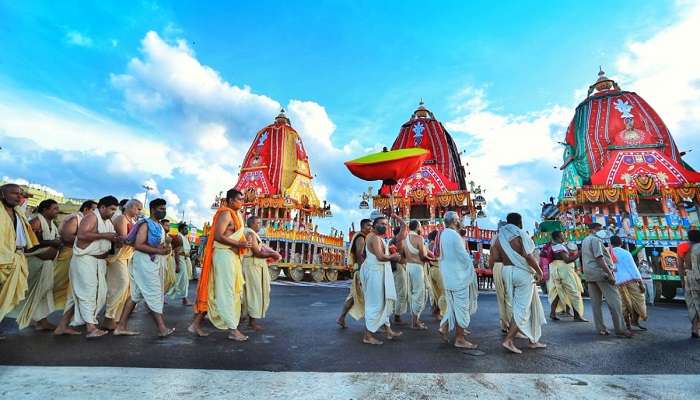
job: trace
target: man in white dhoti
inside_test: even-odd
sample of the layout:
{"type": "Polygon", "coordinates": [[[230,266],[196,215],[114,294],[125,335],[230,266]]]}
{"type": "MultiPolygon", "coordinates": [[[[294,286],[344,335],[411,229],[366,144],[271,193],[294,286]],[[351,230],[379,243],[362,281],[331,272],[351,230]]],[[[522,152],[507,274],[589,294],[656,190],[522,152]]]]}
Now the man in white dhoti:
{"type": "Polygon", "coordinates": [[[104,335],[108,332],[98,328],[97,315],[104,306],[106,301],[107,286],[106,281],[106,260],[112,247],[112,243],[120,240],[114,229],[111,219],[118,206],[118,200],[112,196],[107,196],[99,200],[97,210],[87,214],[81,221],[79,225],[70,266],[71,297],[75,305],[71,326],[87,325],[87,338],[96,338],[104,335]]]}
{"type": "Polygon", "coordinates": [[[52,199],[46,199],[39,203],[34,217],[30,220],[30,224],[39,241],[39,245],[31,249],[26,253],[29,270],[28,279],[28,289],[27,296],[23,302],[17,306],[17,321],[19,329],[23,329],[32,323],[36,330],[47,331],[57,328],[47,321],[47,316],[55,310],[53,289],[54,283],[54,272],[55,262],[61,243],[58,233],[58,229],[54,221],[60,210],[57,202],[52,199]]]}
{"type": "Polygon", "coordinates": [[[491,248],[491,256],[494,262],[499,262],[503,263],[502,276],[505,292],[505,297],[507,312],[512,318],[508,332],[502,344],[505,348],[514,353],[519,354],[523,352],[515,346],[514,341],[519,332],[529,339],[528,347],[534,349],[547,347],[540,342],[541,332],[541,325],[546,324],[544,311],[535,286],[542,281],[542,271],[534,256],[535,246],[533,241],[522,228],[522,217],[516,213],[509,213],[506,219],[507,224],[499,230],[497,239],[491,248]]]}
{"type": "Polygon", "coordinates": [[[360,267],[363,263],[366,257],[366,237],[372,230],[372,221],[369,219],[363,219],[360,223],[360,232],[356,233],[351,242],[348,253],[349,255],[349,263],[352,273],[352,280],[349,293],[343,305],[341,313],[336,322],[344,329],[346,325],[345,319],[348,313],[355,319],[358,320],[364,316],[364,300],[360,280],[360,267]]]}
{"type": "Polygon", "coordinates": [[[188,299],[188,293],[191,265],[188,270],[188,265],[191,248],[190,242],[187,238],[188,229],[187,225],[183,222],[178,225],[178,231],[177,240],[173,241],[173,246],[175,254],[176,268],[176,281],[167,294],[170,299],[174,300],[179,299],[184,307],[193,305],[188,299]]]}
{"type": "Polygon", "coordinates": [[[612,236],[609,241],[613,247],[612,254],[615,258],[614,262],[615,270],[615,283],[617,287],[621,298],[622,310],[627,329],[631,330],[632,324],[643,331],[647,331],[646,327],[642,326],[640,321],[647,321],[647,312],[645,298],[645,287],[642,278],[631,253],[627,250],[622,248],[622,239],[617,236],[612,236]]]}
{"type": "MultiPolygon", "coordinates": [[[[501,262],[496,262],[495,258],[489,256],[488,263],[488,268],[492,270],[495,290],[499,313],[499,323],[502,332],[507,334],[512,317],[506,305],[505,294],[505,288],[502,277],[503,263],[501,262]]],[[[507,224],[505,221],[499,221],[498,226],[498,231],[507,224]]],[[[491,241],[490,247],[492,250],[497,239],[497,235],[491,241]]]]}
{"type": "Polygon", "coordinates": [[[420,316],[425,307],[428,292],[427,287],[428,273],[426,263],[430,261],[434,261],[434,258],[429,256],[423,239],[420,233],[422,231],[420,222],[416,220],[412,220],[409,224],[409,230],[408,235],[404,242],[403,251],[403,255],[406,262],[406,269],[408,276],[408,291],[409,303],[412,319],[412,329],[424,330],[428,327],[420,320],[420,316]]]}
{"type": "Polygon", "coordinates": [[[389,241],[389,247],[390,253],[394,252],[398,252],[401,257],[398,262],[391,262],[391,266],[397,298],[394,302],[394,309],[393,311],[395,324],[404,324],[400,316],[404,314],[408,311],[409,296],[408,289],[408,276],[406,268],[406,262],[402,251],[398,251],[398,244],[396,241],[396,236],[400,231],[401,227],[398,226],[393,229],[393,237],[389,241]]]}
{"type": "Polygon", "coordinates": [[[81,332],[68,326],[74,315],[74,304],[71,293],[69,276],[70,264],[73,254],[73,245],[76,239],[79,225],[84,216],[94,211],[97,207],[97,202],[92,200],[88,200],[83,203],[78,211],[66,217],[59,227],[59,232],[62,243],[62,246],[57,257],[54,272],[54,302],[56,309],[63,310],[63,314],[58,325],[54,331],[53,335],[80,335],[81,332]]]}
{"type": "Polygon", "coordinates": [[[471,316],[476,312],[478,291],[476,274],[474,270],[472,258],[466,249],[464,240],[459,233],[460,223],[458,214],[453,211],[447,211],[444,216],[445,228],[440,235],[439,248],[439,264],[444,286],[447,308],[441,321],[439,330],[444,339],[448,342],[448,331],[456,330],[454,346],[459,348],[476,349],[477,345],[471,343],[465,339],[465,332],[469,325],[471,316]]]}
{"type": "MultiPolygon", "coordinates": [[[[401,336],[401,332],[394,332],[390,326],[390,316],[394,308],[393,303],[396,299],[396,291],[390,262],[399,261],[401,257],[398,253],[390,254],[388,247],[383,238],[387,234],[388,226],[388,218],[381,216],[373,220],[373,230],[367,237],[366,241],[367,245],[366,258],[361,268],[361,284],[363,291],[365,303],[365,310],[364,314],[366,328],[363,337],[363,343],[377,345],[384,343],[373,336],[380,328],[384,328],[388,340],[401,336]]],[[[396,215],[391,216],[402,228],[397,237],[397,241],[400,245],[405,239],[407,233],[406,224],[396,215]]]]}
{"type": "MultiPolygon", "coordinates": [[[[130,295],[129,286],[129,265],[134,252],[133,247],[127,244],[119,245],[118,243],[115,247],[115,254],[109,257],[107,261],[107,272],[106,276],[108,288],[106,303],[105,319],[102,325],[106,330],[114,330],[123,310],[124,306],[130,295]]],[[[141,214],[143,206],[139,200],[131,199],[124,203],[122,213],[113,217],[112,220],[116,232],[121,238],[126,238],[130,230],[136,222],[137,217],[141,214]]]]}
{"type": "Polygon", "coordinates": [[[176,330],[166,326],[163,314],[164,295],[163,284],[164,262],[162,258],[170,253],[172,249],[165,245],[165,238],[167,234],[159,222],[166,217],[166,201],[158,197],[149,203],[149,218],[139,222],[126,242],[131,242],[133,233],[135,233],[133,240],[134,254],[132,260],[132,266],[130,270],[130,296],[125,305],[117,327],[114,331],[114,336],[130,336],[140,334],[137,332],[128,330],[128,320],[136,304],[142,301],[146,303],[158,331],[158,336],[162,338],[170,335],[176,330]]]}
{"type": "Polygon", "coordinates": [[[270,276],[267,263],[267,259],[272,259],[276,262],[281,261],[281,255],[277,252],[264,245],[257,233],[260,229],[260,220],[257,216],[252,216],[247,219],[244,234],[251,246],[242,256],[242,266],[244,279],[243,314],[248,316],[249,322],[249,326],[256,331],[263,330],[257,320],[264,318],[269,307],[270,301],[270,276]]]}

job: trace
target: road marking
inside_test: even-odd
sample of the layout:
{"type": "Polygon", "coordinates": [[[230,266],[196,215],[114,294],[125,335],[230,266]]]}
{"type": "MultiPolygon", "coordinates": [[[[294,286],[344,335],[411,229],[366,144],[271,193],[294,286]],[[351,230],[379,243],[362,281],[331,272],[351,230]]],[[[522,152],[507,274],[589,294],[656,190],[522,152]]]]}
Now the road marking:
{"type": "Polygon", "coordinates": [[[303,372],[231,371],[217,370],[104,367],[43,367],[7,366],[0,368],[2,380],[1,397],[15,399],[99,399],[103,400],[139,398],[172,400],[180,398],[197,399],[251,399],[255,398],[276,399],[403,399],[410,398],[433,399],[529,399],[533,398],[558,399],[600,399],[619,398],[676,400],[692,398],[697,395],[695,388],[700,387],[700,375],[629,375],[449,373],[445,374],[423,373],[338,373],[303,372]]]}

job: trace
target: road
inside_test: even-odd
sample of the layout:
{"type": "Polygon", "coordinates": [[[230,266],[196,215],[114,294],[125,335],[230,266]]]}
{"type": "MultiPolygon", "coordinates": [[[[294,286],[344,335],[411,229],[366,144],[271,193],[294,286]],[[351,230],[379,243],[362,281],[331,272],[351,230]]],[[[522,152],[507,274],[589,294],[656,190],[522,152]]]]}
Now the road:
{"type": "MultiPolygon", "coordinates": [[[[631,340],[599,337],[591,323],[576,323],[569,320],[546,324],[542,338],[549,346],[547,350],[525,351],[523,355],[508,354],[500,345],[501,334],[497,322],[497,310],[494,293],[485,292],[480,295],[478,312],[473,316],[470,340],[480,345],[479,351],[461,351],[442,343],[436,332],[438,322],[429,316],[425,317],[430,331],[412,331],[403,326],[404,335],[398,340],[376,347],[361,344],[362,322],[349,319],[349,327],[341,330],[334,321],[347,293],[346,283],[297,285],[284,281],[273,286],[270,310],[263,333],[246,332],[252,337],[246,344],[227,341],[225,332],[215,332],[206,338],[195,338],[184,331],[192,315],[191,309],[172,303],[165,307],[166,320],[178,329],[174,337],[157,340],[152,322],[142,308],[134,315],[131,328],[144,332],[140,337],[108,337],[89,342],[82,337],[59,337],[27,330],[17,332],[12,321],[6,320],[0,328],[8,338],[0,344],[0,365],[53,366],[95,366],[270,371],[433,373],[511,373],[620,375],[641,374],[697,374],[700,369],[700,341],[690,339],[686,308],[681,302],[659,304],[649,310],[648,332],[639,333],[631,340]]],[[[591,317],[587,301],[587,317],[591,317]]]]}

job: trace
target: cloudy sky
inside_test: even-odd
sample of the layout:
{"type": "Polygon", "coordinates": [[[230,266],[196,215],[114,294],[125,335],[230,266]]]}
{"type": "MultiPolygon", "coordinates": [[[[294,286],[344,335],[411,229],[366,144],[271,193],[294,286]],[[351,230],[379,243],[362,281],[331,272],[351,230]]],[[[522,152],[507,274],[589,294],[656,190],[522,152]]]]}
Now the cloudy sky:
{"type": "Polygon", "coordinates": [[[479,2],[365,1],[306,2],[174,2],[20,2],[0,1],[0,178],[38,183],[71,197],[96,198],[108,194],[143,197],[144,182],[169,201],[171,212],[199,224],[209,218],[214,195],[235,185],[241,160],[255,132],[272,121],[281,106],[286,108],[294,126],[302,135],[311,158],[318,194],[332,203],[336,217],[319,225],[346,230],[350,222],[365,216],[356,206],[368,184],[351,177],[341,162],[392,143],[402,123],[409,118],[421,97],[459,144],[472,179],[486,188],[488,218],[481,225],[491,225],[511,209],[525,213],[530,224],[539,213],[539,202],[558,192],[561,149],[558,143],[588,85],[595,80],[599,65],[625,89],[638,92],[661,114],[682,150],[697,149],[685,158],[691,165],[700,166],[700,11],[698,2],[550,2],[546,5],[526,2],[495,7],[493,2],[479,2]]]}

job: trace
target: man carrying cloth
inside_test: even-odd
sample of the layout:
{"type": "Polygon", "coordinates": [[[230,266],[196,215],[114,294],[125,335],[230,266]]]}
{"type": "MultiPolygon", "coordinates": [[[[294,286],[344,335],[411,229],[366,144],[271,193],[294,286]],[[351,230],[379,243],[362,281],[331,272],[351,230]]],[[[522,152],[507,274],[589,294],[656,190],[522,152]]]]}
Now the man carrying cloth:
{"type": "Polygon", "coordinates": [[[125,305],[117,327],[114,331],[114,336],[128,336],[137,335],[138,332],[128,331],[128,320],[136,304],[142,301],[146,303],[158,331],[158,336],[163,338],[171,335],[176,329],[166,327],[163,315],[164,289],[163,291],[164,257],[171,252],[171,248],[165,244],[166,233],[160,221],[164,219],[166,214],[166,200],[158,198],[149,202],[149,218],[141,221],[133,227],[127,239],[127,243],[133,243],[134,251],[130,273],[130,296],[125,305]]]}
{"type": "Polygon", "coordinates": [[[447,308],[444,316],[440,323],[439,331],[445,341],[448,341],[448,331],[456,330],[454,346],[458,348],[476,349],[477,345],[471,343],[465,339],[465,332],[469,325],[471,316],[476,312],[478,291],[476,274],[474,270],[472,258],[466,249],[464,241],[458,232],[460,228],[459,215],[453,211],[447,211],[444,216],[445,228],[440,235],[439,248],[440,256],[439,260],[440,270],[443,278],[447,308]]]}
{"type": "Polygon", "coordinates": [[[0,213],[0,321],[25,298],[27,287],[28,266],[24,253],[26,249],[36,246],[39,242],[31,228],[26,218],[19,207],[22,190],[18,184],[6,184],[0,187],[0,199],[2,206],[0,213]]]}
{"type": "Polygon", "coordinates": [[[261,331],[262,327],[255,321],[264,317],[269,307],[270,299],[270,276],[266,259],[271,258],[277,262],[281,259],[281,255],[277,252],[263,245],[257,233],[260,229],[260,220],[257,216],[252,216],[247,219],[244,234],[251,246],[242,256],[242,266],[245,283],[244,288],[244,314],[248,316],[249,320],[249,326],[256,331],[261,331]]]}
{"type": "Polygon", "coordinates": [[[105,306],[107,289],[106,276],[106,260],[112,247],[112,243],[120,240],[113,227],[111,219],[118,207],[118,200],[112,196],[107,196],[99,200],[96,210],[86,215],[81,221],[79,225],[70,266],[71,295],[75,305],[71,326],[87,325],[87,338],[96,338],[104,335],[108,332],[98,328],[97,314],[105,306]]]}
{"type": "Polygon", "coordinates": [[[355,319],[358,320],[364,317],[364,299],[360,281],[360,267],[363,263],[366,257],[366,247],[365,243],[366,237],[372,230],[372,221],[368,219],[362,219],[360,223],[361,230],[353,236],[349,249],[349,265],[351,266],[353,275],[349,293],[343,305],[341,313],[336,322],[343,328],[347,327],[345,319],[348,313],[355,319]]]}
{"type": "Polygon", "coordinates": [[[47,318],[55,309],[53,289],[54,283],[54,272],[55,260],[61,243],[56,225],[54,221],[60,210],[57,202],[52,199],[45,199],[38,205],[35,216],[30,222],[33,231],[39,239],[39,245],[29,250],[26,254],[29,269],[28,280],[28,290],[26,298],[17,308],[18,313],[17,320],[19,329],[23,329],[33,323],[37,331],[53,331],[56,327],[48,322],[47,318]]]}
{"type": "Polygon", "coordinates": [[[192,323],[188,328],[188,332],[202,336],[208,335],[201,328],[201,323],[205,315],[216,328],[223,330],[229,330],[229,339],[237,341],[245,341],[249,338],[242,334],[238,328],[241,312],[241,304],[244,281],[241,264],[241,254],[252,246],[244,237],[244,226],[239,211],[243,204],[243,194],[235,189],[229,189],[226,194],[226,198],[221,200],[222,204],[215,214],[212,220],[210,237],[206,245],[201,273],[199,280],[196,301],[194,306],[196,314],[192,323]]]}
{"type": "Polygon", "coordinates": [[[514,340],[517,334],[521,333],[529,339],[528,347],[534,349],[543,348],[547,346],[539,342],[541,335],[541,326],[546,324],[544,311],[535,287],[542,279],[542,272],[538,263],[533,254],[535,249],[534,241],[522,230],[522,216],[517,213],[509,213],[506,219],[507,224],[499,230],[498,237],[491,249],[491,256],[494,262],[499,262],[503,263],[502,277],[506,294],[505,298],[508,314],[512,316],[508,333],[502,344],[505,348],[514,353],[519,354],[523,352],[514,345],[514,340]]]}
{"type": "Polygon", "coordinates": [[[54,285],[53,289],[54,297],[54,305],[57,310],[63,310],[63,314],[59,323],[54,331],[54,335],[81,335],[80,331],[74,329],[69,326],[73,316],[74,310],[74,303],[70,293],[71,293],[69,276],[70,264],[73,254],[73,247],[77,234],[79,224],[84,216],[96,209],[97,203],[92,200],[87,200],[80,207],[78,212],[72,214],[65,218],[59,227],[59,232],[62,243],[62,246],[57,257],[54,272],[54,285]]]}
{"type": "Polygon", "coordinates": [[[443,317],[447,307],[444,292],[444,288],[442,276],[440,271],[438,259],[440,255],[439,250],[440,231],[434,230],[428,236],[430,250],[429,254],[432,254],[434,260],[429,262],[428,271],[429,276],[427,281],[432,308],[432,312],[439,320],[443,317]]]}
{"type": "MultiPolygon", "coordinates": [[[[124,306],[130,295],[130,288],[129,265],[135,249],[130,245],[124,244],[115,248],[116,253],[107,259],[107,272],[106,276],[108,287],[106,303],[105,319],[103,322],[103,328],[109,330],[114,330],[123,310],[124,306]]],[[[125,238],[136,222],[137,217],[140,215],[143,207],[141,201],[132,198],[125,203],[123,213],[113,217],[112,221],[116,232],[120,237],[125,238]]]]}

